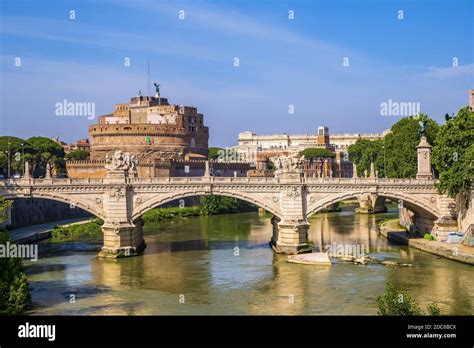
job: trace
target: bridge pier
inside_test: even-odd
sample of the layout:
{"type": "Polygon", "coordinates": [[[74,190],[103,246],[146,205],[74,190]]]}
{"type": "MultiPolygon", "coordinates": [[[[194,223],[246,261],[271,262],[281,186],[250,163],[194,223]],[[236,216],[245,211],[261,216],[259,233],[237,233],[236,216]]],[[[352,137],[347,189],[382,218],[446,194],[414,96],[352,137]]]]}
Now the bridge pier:
{"type": "Polygon", "coordinates": [[[308,239],[307,237],[310,224],[304,220],[281,220],[274,216],[271,221],[273,226],[273,235],[270,244],[272,248],[276,253],[289,254],[295,254],[308,252],[312,251],[307,243],[308,239]]]}
{"type": "Polygon", "coordinates": [[[145,246],[142,230],[142,221],[140,219],[132,223],[125,221],[108,221],[106,220],[102,227],[104,242],[103,246],[99,255],[99,257],[112,258],[135,256],[139,255],[144,250],[145,246]]]}
{"type": "Polygon", "coordinates": [[[456,205],[456,201],[453,199],[445,195],[441,195],[438,201],[438,204],[440,215],[434,223],[435,228],[434,234],[439,241],[446,241],[450,232],[458,232],[459,228],[457,220],[456,205]]]}
{"type": "Polygon", "coordinates": [[[358,196],[359,208],[356,208],[356,213],[367,214],[371,214],[387,212],[387,208],[385,205],[386,198],[382,197],[373,194],[367,195],[358,196]]]}

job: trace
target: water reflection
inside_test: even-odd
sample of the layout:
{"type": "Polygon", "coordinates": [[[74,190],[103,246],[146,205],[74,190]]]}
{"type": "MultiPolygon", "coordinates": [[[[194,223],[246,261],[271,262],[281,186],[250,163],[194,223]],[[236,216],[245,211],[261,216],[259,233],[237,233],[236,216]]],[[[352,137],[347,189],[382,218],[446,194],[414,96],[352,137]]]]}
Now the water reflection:
{"type": "Polygon", "coordinates": [[[27,269],[33,288],[33,299],[38,306],[33,312],[37,314],[62,314],[66,315],[113,314],[125,315],[140,314],[289,314],[376,314],[375,299],[384,291],[387,280],[406,288],[423,306],[435,300],[444,314],[472,314],[473,295],[471,291],[473,284],[470,267],[401,246],[391,246],[377,236],[376,224],[382,219],[396,216],[396,211],[381,215],[355,215],[350,210],[339,213],[317,214],[311,220],[309,235],[316,248],[326,244],[363,244],[378,258],[409,261],[415,263],[413,268],[390,268],[377,264],[358,266],[337,261],[332,267],[320,267],[288,263],[285,256],[274,254],[268,246],[272,231],[270,217],[254,213],[190,218],[146,226],[145,235],[147,247],[143,256],[118,260],[97,259],[95,251],[70,252],[66,243],[60,247],[45,243],[43,256],[38,263],[28,265],[27,269]],[[76,303],[69,303],[67,293],[78,293],[76,303]]]}

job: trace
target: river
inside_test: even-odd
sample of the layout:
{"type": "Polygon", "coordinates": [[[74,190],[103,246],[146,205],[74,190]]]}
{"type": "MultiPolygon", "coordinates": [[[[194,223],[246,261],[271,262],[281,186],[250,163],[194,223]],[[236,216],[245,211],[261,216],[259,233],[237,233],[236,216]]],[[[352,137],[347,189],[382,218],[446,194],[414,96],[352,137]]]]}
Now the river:
{"type": "Polygon", "coordinates": [[[24,262],[31,287],[34,306],[29,314],[56,315],[207,315],[213,314],[262,315],[369,315],[377,313],[376,298],[384,292],[388,280],[398,287],[405,287],[422,308],[435,301],[443,314],[472,315],[474,299],[473,267],[402,246],[389,245],[377,232],[377,223],[384,219],[398,217],[398,212],[394,209],[385,214],[369,215],[354,214],[353,209],[345,207],[342,212],[315,214],[310,220],[309,238],[316,244],[359,244],[369,248],[371,255],[381,259],[413,263],[413,267],[390,268],[379,264],[355,265],[333,259],[333,266],[300,265],[286,262],[286,256],[274,254],[268,245],[272,232],[269,214],[249,213],[184,218],[145,226],[146,250],[142,256],[116,260],[98,259],[97,254],[101,244],[99,240],[63,243],[40,242],[40,259],[35,262],[24,262]]]}

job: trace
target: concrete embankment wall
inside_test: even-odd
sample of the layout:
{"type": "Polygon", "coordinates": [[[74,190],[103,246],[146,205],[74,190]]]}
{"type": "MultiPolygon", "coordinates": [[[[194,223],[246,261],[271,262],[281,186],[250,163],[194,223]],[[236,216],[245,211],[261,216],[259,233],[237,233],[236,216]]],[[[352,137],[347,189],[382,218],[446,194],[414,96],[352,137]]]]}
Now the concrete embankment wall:
{"type": "Polygon", "coordinates": [[[14,199],[11,211],[10,228],[17,228],[37,224],[72,218],[93,216],[89,213],[76,207],[72,207],[68,204],[56,201],[45,199],[30,199],[14,199]]]}
{"type": "Polygon", "coordinates": [[[472,231],[474,223],[474,189],[463,195],[459,194],[456,198],[456,202],[458,219],[458,224],[461,232],[465,232],[472,231]]]}
{"type": "Polygon", "coordinates": [[[459,244],[449,244],[437,241],[433,241],[422,238],[410,238],[410,235],[406,231],[395,226],[396,220],[390,220],[381,224],[379,230],[380,234],[386,238],[391,242],[398,244],[407,245],[414,248],[436,255],[449,259],[471,265],[474,265],[474,258],[473,247],[471,247],[459,244]]]}
{"type": "MultiPolygon", "coordinates": [[[[17,199],[13,200],[13,206],[6,211],[7,221],[1,226],[8,226],[12,229],[38,224],[73,218],[86,217],[94,217],[91,214],[77,207],[72,207],[68,204],[52,200],[31,198],[33,199],[17,199]]],[[[188,197],[167,203],[159,207],[179,207],[177,206],[189,207],[199,205],[200,201],[200,197],[188,197]]]]}

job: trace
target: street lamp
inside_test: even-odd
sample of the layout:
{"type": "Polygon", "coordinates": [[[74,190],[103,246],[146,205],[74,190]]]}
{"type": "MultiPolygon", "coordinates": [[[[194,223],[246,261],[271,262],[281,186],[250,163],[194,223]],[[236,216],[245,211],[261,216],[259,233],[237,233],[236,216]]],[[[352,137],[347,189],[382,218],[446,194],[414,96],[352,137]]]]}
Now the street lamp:
{"type": "Polygon", "coordinates": [[[10,141],[8,141],[7,150],[7,169],[7,179],[9,179],[10,178],[11,170],[10,152],[10,141]]]}
{"type": "Polygon", "coordinates": [[[386,151],[385,140],[385,136],[384,139],[383,143],[384,157],[384,177],[387,178],[386,167],[386,151]]]}
{"type": "Polygon", "coordinates": [[[22,151],[22,168],[23,176],[25,176],[25,167],[24,152],[24,143],[21,143],[22,151]]]}

